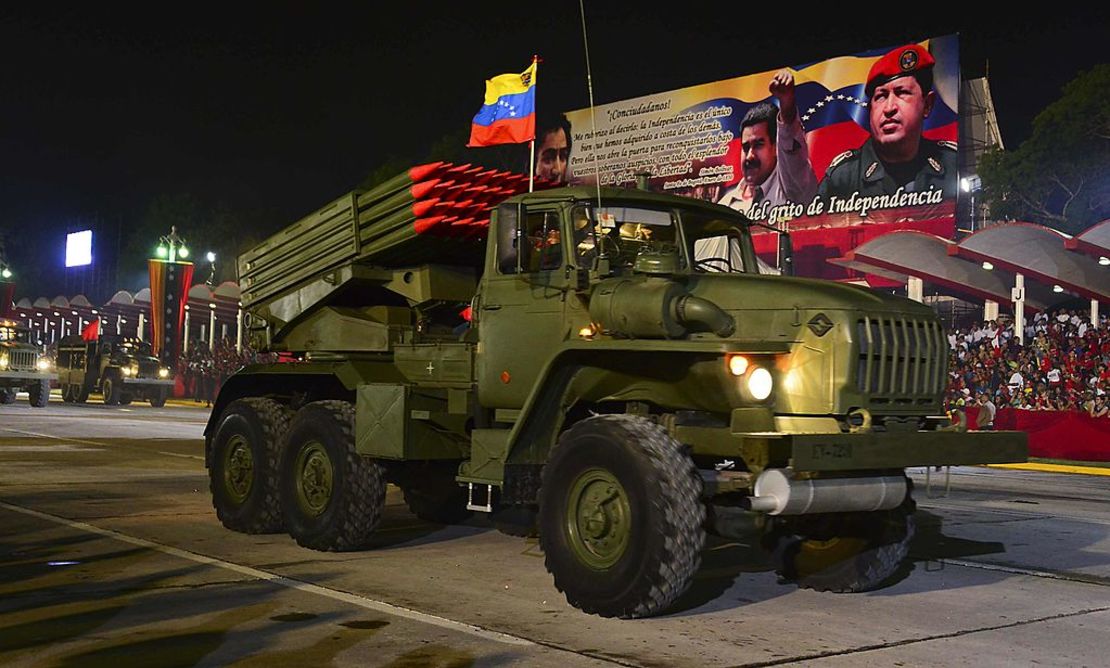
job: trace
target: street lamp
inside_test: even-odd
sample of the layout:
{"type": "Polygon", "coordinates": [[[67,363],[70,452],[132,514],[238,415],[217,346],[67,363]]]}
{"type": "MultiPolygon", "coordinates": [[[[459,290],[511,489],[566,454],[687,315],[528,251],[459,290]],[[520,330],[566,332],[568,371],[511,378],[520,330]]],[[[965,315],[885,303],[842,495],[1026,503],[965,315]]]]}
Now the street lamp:
{"type": "Polygon", "coordinates": [[[216,270],[215,264],[216,258],[216,254],[212,251],[208,251],[206,254],[206,259],[210,264],[210,274],[206,283],[210,286],[214,285],[216,270]]]}
{"type": "Polygon", "coordinates": [[[171,230],[170,234],[161,237],[156,252],[157,258],[166,259],[170,262],[176,262],[178,257],[183,259],[188,257],[189,253],[185,239],[179,236],[176,231],[176,226],[171,226],[171,230]]]}

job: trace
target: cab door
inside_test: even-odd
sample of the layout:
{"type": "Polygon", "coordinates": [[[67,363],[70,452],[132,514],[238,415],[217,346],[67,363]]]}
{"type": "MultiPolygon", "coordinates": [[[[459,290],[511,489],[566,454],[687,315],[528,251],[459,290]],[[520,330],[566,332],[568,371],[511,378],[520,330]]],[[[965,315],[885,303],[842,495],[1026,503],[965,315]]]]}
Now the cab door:
{"type": "Polygon", "coordinates": [[[514,409],[522,407],[544,367],[560,350],[567,335],[564,312],[567,297],[569,256],[562,223],[562,208],[555,203],[525,208],[517,205],[503,205],[497,212],[496,237],[489,240],[497,245],[490,255],[481,291],[476,301],[478,324],[478,343],[476,359],[479,401],[485,407],[514,409]],[[518,226],[517,221],[522,214],[523,225],[518,226]]]}

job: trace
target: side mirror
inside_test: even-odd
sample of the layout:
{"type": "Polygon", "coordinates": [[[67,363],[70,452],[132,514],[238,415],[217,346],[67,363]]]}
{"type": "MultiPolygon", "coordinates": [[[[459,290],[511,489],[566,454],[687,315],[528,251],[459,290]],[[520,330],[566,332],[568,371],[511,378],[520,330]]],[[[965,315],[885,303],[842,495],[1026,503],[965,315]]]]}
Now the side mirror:
{"type": "Polygon", "coordinates": [[[781,275],[790,276],[794,276],[793,253],[792,241],[788,232],[779,232],[778,245],[779,269],[781,275]]]}

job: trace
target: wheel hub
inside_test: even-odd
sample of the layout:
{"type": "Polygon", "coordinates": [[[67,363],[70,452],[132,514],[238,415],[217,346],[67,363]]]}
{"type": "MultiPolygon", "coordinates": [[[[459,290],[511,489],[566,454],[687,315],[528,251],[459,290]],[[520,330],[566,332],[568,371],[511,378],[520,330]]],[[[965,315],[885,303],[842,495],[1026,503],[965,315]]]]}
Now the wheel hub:
{"type": "Polygon", "coordinates": [[[620,559],[628,545],[631,528],[630,504],[626,492],[617,479],[609,471],[595,468],[586,471],[575,480],[568,495],[567,520],[567,532],[570,545],[576,556],[589,567],[600,570],[610,567],[620,559]]]}
{"type": "Polygon", "coordinates": [[[315,441],[305,444],[297,458],[297,494],[300,507],[308,515],[316,517],[325,511],[332,494],[333,484],[333,469],[329,457],[321,444],[315,441]]]}
{"type": "Polygon", "coordinates": [[[249,443],[243,435],[235,434],[228,441],[224,463],[224,476],[225,488],[232,499],[236,504],[243,504],[249,495],[253,484],[253,475],[254,471],[253,456],[249,443]]]}

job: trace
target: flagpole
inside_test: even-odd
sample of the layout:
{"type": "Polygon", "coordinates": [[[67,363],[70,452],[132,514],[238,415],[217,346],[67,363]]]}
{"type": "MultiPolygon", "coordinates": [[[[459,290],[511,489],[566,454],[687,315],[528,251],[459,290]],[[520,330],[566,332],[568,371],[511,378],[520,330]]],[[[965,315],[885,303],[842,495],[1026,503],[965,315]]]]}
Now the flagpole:
{"type": "Polygon", "coordinates": [[[586,63],[587,86],[588,87],[592,137],[594,138],[594,144],[592,153],[595,173],[595,180],[597,191],[598,206],[601,207],[601,192],[600,183],[601,177],[598,159],[596,124],[592,82],[592,77],[590,65],[586,25],[586,21],[583,0],[579,0],[580,9],[580,13],[582,21],[583,41],[586,63]]]}
{"type": "MultiPolygon", "coordinates": [[[[529,144],[529,193],[534,192],[535,135],[535,130],[534,128],[532,138],[529,144]]],[[[540,62],[538,54],[534,54],[533,59],[534,70],[533,71],[534,85],[538,86],[538,62],[540,62]]],[[[538,110],[534,109],[533,112],[538,117],[538,110]]]]}

